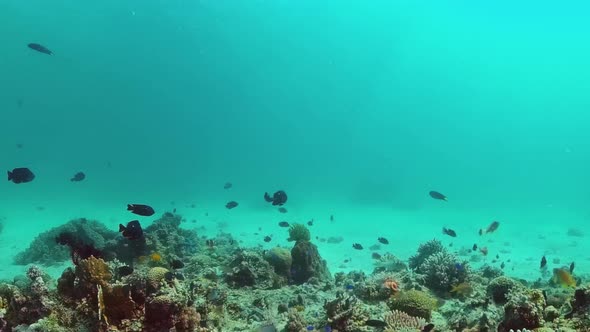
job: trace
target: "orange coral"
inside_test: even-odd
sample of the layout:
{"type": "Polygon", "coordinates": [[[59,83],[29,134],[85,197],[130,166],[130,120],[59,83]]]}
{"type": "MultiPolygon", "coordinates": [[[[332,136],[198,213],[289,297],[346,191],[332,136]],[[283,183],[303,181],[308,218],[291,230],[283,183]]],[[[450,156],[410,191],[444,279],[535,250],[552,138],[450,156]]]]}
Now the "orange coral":
{"type": "Polygon", "coordinates": [[[383,283],[383,287],[392,291],[392,293],[395,293],[399,291],[399,286],[397,282],[391,278],[386,278],[383,283]]]}
{"type": "Polygon", "coordinates": [[[95,285],[99,285],[103,287],[108,287],[108,282],[112,277],[109,267],[103,259],[97,258],[93,256],[80,261],[76,268],[76,274],[79,278],[88,283],[95,285]]]}

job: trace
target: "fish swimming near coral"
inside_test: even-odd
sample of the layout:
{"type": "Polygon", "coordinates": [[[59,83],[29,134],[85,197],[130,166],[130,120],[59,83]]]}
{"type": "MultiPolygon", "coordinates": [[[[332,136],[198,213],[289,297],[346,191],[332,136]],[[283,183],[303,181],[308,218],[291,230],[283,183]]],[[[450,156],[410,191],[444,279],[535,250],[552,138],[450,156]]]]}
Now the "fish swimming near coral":
{"type": "Polygon", "coordinates": [[[577,283],[573,276],[565,269],[560,268],[556,268],[554,269],[553,270],[553,282],[564,287],[575,288],[577,283]]]}
{"type": "Polygon", "coordinates": [[[81,172],[77,172],[70,180],[70,181],[75,182],[79,182],[84,180],[86,176],[85,177],[85,173],[81,172]]]}
{"type": "Polygon", "coordinates": [[[433,331],[433,330],[435,326],[434,324],[430,323],[426,325],[421,329],[421,332],[428,332],[433,331]]]}
{"type": "Polygon", "coordinates": [[[288,227],[291,225],[286,221],[282,221],[277,224],[281,227],[288,227]]]}
{"type": "Polygon", "coordinates": [[[224,206],[228,209],[232,209],[238,206],[239,205],[238,202],[234,201],[231,201],[229,202],[224,206]]]}
{"type": "Polygon", "coordinates": [[[471,285],[467,282],[463,282],[456,285],[452,286],[450,293],[460,296],[466,296],[470,295],[473,291],[473,289],[471,285]]]}
{"type": "Polygon", "coordinates": [[[7,171],[8,182],[9,181],[11,181],[16,184],[25,183],[33,181],[35,178],[34,174],[30,169],[22,167],[24,168],[15,168],[11,171],[7,171]]]}
{"type": "Polygon", "coordinates": [[[154,214],[155,212],[153,208],[147,205],[139,204],[128,204],[127,206],[127,210],[130,211],[135,214],[143,216],[150,216],[154,214]]]}
{"type": "Polygon", "coordinates": [[[540,269],[542,269],[546,267],[547,261],[545,256],[543,256],[540,262],[540,269]]]}
{"type": "Polygon", "coordinates": [[[281,213],[286,213],[288,212],[286,208],[282,207],[278,208],[278,211],[281,213]]]}
{"type": "Polygon", "coordinates": [[[500,224],[498,221],[494,221],[484,230],[485,229],[480,229],[479,231],[479,235],[482,235],[491,233],[495,232],[498,228],[500,224]]]}
{"type": "Polygon", "coordinates": [[[143,236],[143,231],[141,226],[138,220],[134,220],[129,222],[126,227],[125,225],[119,224],[119,232],[122,233],[123,237],[127,238],[129,240],[137,240],[142,238],[143,236]]]}
{"type": "Polygon", "coordinates": [[[36,43],[29,43],[27,46],[31,49],[35,50],[35,51],[49,55],[53,55],[53,52],[46,47],[40,44],[36,43]]]}
{"type": "Polygon", "coordinates": [[[276,192],[275,192],[272,197],[267,193],[269,192],[265,192],[264,197],[265,201],[271,203],[276,206],[281,206],[285,204],[287,200],[287,195],[284,190],[280,190],[276,192]]]}
{"type": "Polygon", "coordinates": [[[477,244],[474,244],[472,248],[472,251],[476,251],[478,247],[477,244]]]}
{"type": "Polygon", "coordinates": [[[380,237],[376,240],[379,240],[377,241],[383,244],[387,244],[385,245],[389,244],[389,242],[386,238],[382,237],[380,237]]]}
{"type": "Polygon", "coordinates": [[[573,262],[572,262],[569,267],[569,272],[572,273],[573,273],[575,267],[575,263],[573,262]]]}
{"type": "Polygon", "coordinates": [[[447,201],[447,197],[444,195],[436,191],[430,191],[429,194],[431,198],[439,200],[447,201]]]}
{"type": "Polygon", "coordinates": [[[362,245],[358,243],[354,243],[352,246],[354,249],[359,250],[363,250],[363,246],[362,245]]]}
{"type": "Polygon", "coordinates": [[[451,229],[444,227],[443,226],[442,232],[443,234],[448,235],[452,237],[456,237],[457,235],[455,231],[451,229]]]}

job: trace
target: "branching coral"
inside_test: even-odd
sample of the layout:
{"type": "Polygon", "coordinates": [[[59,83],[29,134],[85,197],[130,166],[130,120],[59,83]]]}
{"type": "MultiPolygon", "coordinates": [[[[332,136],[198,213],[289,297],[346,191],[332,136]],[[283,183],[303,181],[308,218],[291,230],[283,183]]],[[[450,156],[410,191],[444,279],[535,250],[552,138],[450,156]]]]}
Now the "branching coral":
{"type": "Polygon", "coordinates": [[[304,225],[303,224],[295,223],[289,228],[289,236],[288,241],[293,241],[297,242],[302,241],[309,241],[311,237],[309,229],[304,225]]]}
{"type": "Polygon", "coordinates": [[[404,312],[398,310],[394,310],[386,315],[384,320],[387,324],[387,329],[386,327],[385,332],[410,331],[420,331],[426,323],[425,319],[418,317],[414,317],[404,312]]]}
{"type": "Polygon", "coordinates": [[[429,287],[432,291],[443,294],[450,291],[453,285],[457,285],[467,280],[468,272],[468,264],[460,264],[460,268],[457,267],[458,261],[457,257],[443,250],[428,257],[420,267],[421,273],[425,274],[425,285],[429,287]]]}
{"type": "Polygon", "coordinates": [[[487,291],[491,296],[495,303],[504,304],[508,300],[507,296],[509,292],[518,287],[524,287],[520,283],[508,277],[501,276],[492,280],[488,286],[487,291]]]}
{"type": "Polygon", "coordinates": [[[436,253],[440,252],[444,250],[442,243],[438,240],[434,239],[420,245],[417,254],[409,258],[409,267],[415,270],[419,273],[422,273],[420,268],[424,261],[430,256],[436,253]]]}

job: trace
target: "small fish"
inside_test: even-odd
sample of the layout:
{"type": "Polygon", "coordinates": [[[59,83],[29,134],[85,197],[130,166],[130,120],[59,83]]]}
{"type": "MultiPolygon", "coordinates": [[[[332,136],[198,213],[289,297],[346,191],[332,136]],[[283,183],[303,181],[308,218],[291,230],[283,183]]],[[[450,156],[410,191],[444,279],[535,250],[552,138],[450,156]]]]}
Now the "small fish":
{"type": "Polygon", "coordinates": [[[271,242],[272,238],[269,236],[265,236],[264,238],[264,242],[271,242]]]}
{"type": "Polygon", "coordinates": [[[128,204],[127,206],[127,210],[130,211],[135,214],[143,216],[150,216],[154,214],[155,212],[153,208],[147,205],[139,204],[128,204]]]}
{"type": "Polygon", "coordinates": [[[443,234],[448,235],[452,237],[456,237],[457,235],[455,231],[451,229],[444,227],[443,226],[442,232],[443,234]]]}
{"type": "Polygon", "coordinates": [[[372,327],[380,328],[384,328],[388,326],[389,325],[385,322],[381,320],[370,319],[365,322],[365,325],[372,327]]]}
{"type": "Polygon", "coordinates": [[[122,277],[128,276],[134,272],[133,268],[129,267],[131,266],[121,266],[117,268],[117,274],[122,277]]]}
{"type": "Polygon", "coordinates": [[[505,264],[503,261],[500,266],[501,269],[504,269],[505,268],[505,264]]]}
{"type": "Polygon", "coordinates": [[[545,256],[543,256],[540,263],[540,269],[542,269],[546,267],[547,261],[545,256]]]}
{"type": "Polygon", "coordinates": [[[238,206],[238,203],[235,201],[231,201],[229,202],[224,206],[228,209],[232,209],[238,206]]]}
{"type": "Polygon", "coordinates": [[[383,244],[387,244],[385,245],[389,244],[389,242],[386,238],[382,237],[380,237],[376,240],[379,240],[377,241],[383,244]]]}
{"type": "Polygon", "coordinates": [[[281,227],[288,227],[291,225],[286,221],[282,221],[277,224],[281,227]]]}
{"type": "Polygon", "coordinates": [[[355,243],[351,246],[355,249],[358,250],[363,250],[363,246],[361,244],[355,243]]]}
{"type": "Polygon", "coordinates": [[[84,180],[86,176],[85,177],[85,173],[81,172],[77,172],[70,180],[70,181],[75,182],[79,182],[84,180]]]}
{"type": "Polygon", "coordinates": [[[123,237],[127,238],[129,240],[137,240],[142,238],[143,236],[143,231],[141,226],[138,220],[134,220],[129,222],[126,227],[125,225],[119,224],[119,232],[122,233],[123,237]]]}
{"type": "Polygon", "coordinates": [[[421,332],[430,332],[434,329],[435,325],[431,323],[430,323],[426,325],[421,329],[421,332]]]}
{"type": "Polygon", "coordinates": [[[41,53],[43,53],[49,55],[53,55],[52,51],[51,51],[47,48],[44,46],[37,43],[29,43],[28,46],[30,48],[41,53]]]}
{"type": "Polygon", "coordinates": [[[375,259],[378,260],[382,258],[382,257],[379,253],[373,252],[371,256],[373,258],[371,259],[375,259]]]}
{"type": "Polygon", "coordinates": [[[265,192],[264,197],[265,201],[271,203],[276,206],[281,206],[286,203],[287,199],[287,195],[284,190],[280,190],[276,192],[275,192],[272,197],[267,193],[269,192],[265,192]]]}
{"type": "Polygon", "coordinates": [[[345,289],[348,290],[352,290],[354,289],[354,285],[349,284],[345,286],[345,289]]]}
{"type": "Polygon", "coordinates": [[[488,233],[492,233],[497,230],[500,224],[498,221],[494,221],[484,230],[485,229],[480,229],[479,231],[479,235],[488,234],[488,233]]]}
{"type": "Polygon", "coordinates": [[[455,263],[455,268],[459,271],[465,270],[464,269],[464,268],[463,264],[459,263],[455,263]]]}
{"type": "Polygon", "coordinates": [[[439,200],[447,201],[447,197],[444,195],[436,191],[430,191],[429,194],[431,198],[439,200]]]}
{"type": "Polygon", "coordinates": [[[286,213],[288,212],[286,208],[282,207],[278,208],[278,211],[281,213],[286,213]]]}
{"type": "Polygon", "coordinates": [[[557,268],[553,269],[553,282],[560,285],[564,287],[568,287],[575,288],[577,283],[569,271],[560,268],[557,268]]]}
{"type": "Polygon", "coordinates": [[[476,251],[478,247],[477,248],[477,244],[474,244],[472,248],[472,251],[476,251]]]}
{"type": "Polygon", "coordinates": [[[330,215],[330,221],[333,222],[334,220],[334,216],[332,215],[330,215]]]}
{"type": "Polygon", "coordinates": [[[213,248],[215,245],[215,241],[212,239],[208,239],[206,240],[206,244],[209,248],[213,248]]]}
{"type": "Polygon", "coordinates": [[[233,188],[231,187],[233,186],[232,183],[228,182],[227,182],[223,185],[225,186],[222,188],[227,189],[233,188]]]}
{"type": "Polygon", "coordinates": [[[499,259],[499,254],[497,254],[496,257],[496,259],[499,259]]]}
{"type": "Polygon", "coordinates": [[[308,221],[307,224],[309,226],[313,226],[314,222],[314,219],[312,219],[308,221]]]}
{"type": "Polygon", "coordinates": [[[184,264],[181,260],[177,259],[173,259],[175,260],[172,260],[171,264],[170,264],[172,269],[180,269],[184,268],[185,265],[184,264]]]}
{"type": "Polygon", "coordinates": [[[169,282],[172,282],[173,281],[175,277],[174,273],[170,272],[166,272],[164,275],[165,280],[169,282]]]}
{"type": "Polygon", "coordinates": [[[306,327],[306,330],[309,331],[313,331],[314,329],[315,328],[311,325],[310,325],[306,327]]]}
{"type": "Polygon", "coordinates": [[[575,263],[573,262],[572,262],[569,267],[569,272],[572,273],[573,273],[575,267],[575,263]]]}
{"type": "Polygon", "coordinates": [[[34,173],[29,169],[27,168],[15,168],[11,171],[7,171],[8,181],[11,181],[16,184],[23,183],[25,183],[33,181],[35,177],[34,173]]]}
{"type": "Polygon", "coordinates": [[[176,272],[175,274],[175,278],[182,281],[183,280],[185,280],[185,278],[182,272],[176,272]]]}
{"type": "Polygon", "coordinates": [[[486,247],[482,247],[481,249],[480,247],[480,252],[485,256],[487,256],[488,252],[488,248],[486,247]]]}

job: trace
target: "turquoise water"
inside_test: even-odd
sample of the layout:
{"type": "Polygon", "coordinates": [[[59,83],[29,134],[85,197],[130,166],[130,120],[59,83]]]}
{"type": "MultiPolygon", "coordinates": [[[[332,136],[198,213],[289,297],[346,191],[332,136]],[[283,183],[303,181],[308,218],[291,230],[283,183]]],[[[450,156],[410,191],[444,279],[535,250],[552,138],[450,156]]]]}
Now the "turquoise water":
{"type": "Polygon", "coordinates": [[[312,237],[344,236],[340,245],[319,244],[333,271],[371,267],[370,253],[352,250],[352,243],[373,244],[379,235],[390,239],[389,251],[406,259],[424,241],[437,236],[458,249],[477,243],[490,247],[490,258],[504,249],[510,275],[539,278],[538,263],[543,253],[566,262],[577,260],[577,271],[589,271],[586,238],[567,237],[569,227],[584,230],[588,222],[588,166],[590,151],[589,85],[588,6],[576,0],[559,6],[543,2],[524,2],[517,6],[505,0],[486,5],[463,1],[419,3],[411,1],[142,1],[82,3],[7,0],[0,3],[0,22],[3,38],[0,60],[0,106],[3,116],[1,165],[6,169],[30,167],[38,177],[30,184],[2,184],[0,213],[5,219],[0,239],[0,278],[9,278],[25,267],[11,266],[12,254],[26,247],[38,233],[77,217],[95,218],[114,228],[130,220],[126,203],[152,204],[159,214],[176,208],[189,222],[186,227],[205,227],[204,234],[215,234],[221,227],[250,245],[286,243],[287,232],[275,225],[279,220],[304,221],[315,218],[312,237]],[[287,215],[280,214],[261,199],[264,192],[284,189],[289,195],[287,215]],[[498,232],[482,240],[476,232],[496,219],[502,223],[498,232]],[[53,57],[38,53],[25,46],[34,41],[54,51],[53,57]],[[435,189],[450,197],[448,202],[433,201],[427,193],[435,189]],[[459,235],[455,240],[441,235],[442,226],[454,228],[459,235]],[[77,171],[85,171],[87,180],[75,184],[68,180],[77,171]],[[231,212],[223,206],[232,199],[241,204],[231,212]],[[263,234],[274,234],[278,242],[263,243],[263,234]],[[346,257],[353,257],[349,266],[339,267],[346,257]],[[226,181],[234,183],[230,191],[222,188],[226,181]]]}

